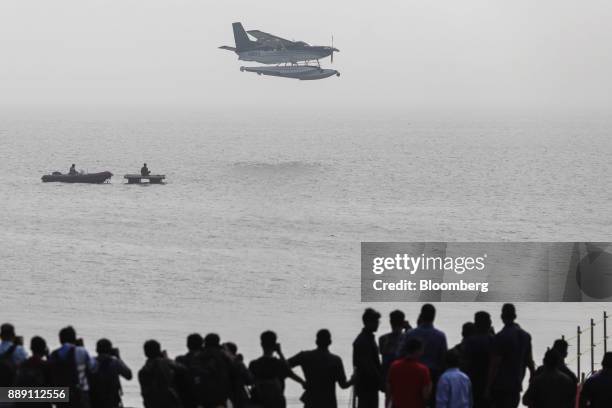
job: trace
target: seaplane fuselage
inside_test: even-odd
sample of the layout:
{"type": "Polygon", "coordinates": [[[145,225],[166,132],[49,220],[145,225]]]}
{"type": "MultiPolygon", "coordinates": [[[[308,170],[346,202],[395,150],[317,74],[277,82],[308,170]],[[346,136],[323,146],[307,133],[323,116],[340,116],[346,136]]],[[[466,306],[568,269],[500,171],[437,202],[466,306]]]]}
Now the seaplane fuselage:
{"type": "Polygon", "coordinates": [[[316,47],[312,46],[307,49],[282,49],[278,50],[268,49],[256,49],[237,52],[239,60],[256,62],[266,64],[271,64],[296,63],[306,61],[314,61],[331,55],[331,47],[316,47]]]}

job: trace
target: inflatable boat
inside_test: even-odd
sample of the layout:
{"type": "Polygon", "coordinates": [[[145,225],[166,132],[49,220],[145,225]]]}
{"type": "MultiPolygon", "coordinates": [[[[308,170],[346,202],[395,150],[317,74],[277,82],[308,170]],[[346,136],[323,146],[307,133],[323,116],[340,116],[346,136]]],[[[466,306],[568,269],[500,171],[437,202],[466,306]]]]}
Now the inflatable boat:
{"type": "Polygon", "coordinates": [[[112,177],[112,173],[107,171],[103,172],[96,173],[78,174],[63,174],[58,172],[54,172],[51,174],[42,176],[42,182],[53,182],[76,183],[90,183],[95,184],[104,183],[112,177]]]}

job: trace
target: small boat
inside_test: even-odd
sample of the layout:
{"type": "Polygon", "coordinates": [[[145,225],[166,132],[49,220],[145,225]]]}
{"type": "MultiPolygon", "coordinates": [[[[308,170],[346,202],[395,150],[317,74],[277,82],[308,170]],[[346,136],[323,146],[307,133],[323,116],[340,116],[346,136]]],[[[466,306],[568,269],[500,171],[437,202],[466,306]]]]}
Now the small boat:
{"type": "Polygon", "coordinates": [[[128,184],[139,184],[145,179],[149,181],[149,184],[162,184],[166,176],[164,175],[157,175],[149,174],[151,175],[131,174],[126,174],[123,178],[128,180],[128,184]]]}
{"type": "Polygon", "coordinates": [[[70,175],[72,174],[63,174],[59,172],[54,172],[51,174],[42,176],[42,182],[53,182],[76,183],[88,183],[97,184],[104,183],[112,177],[112,173],[107,171],[103,172],[95,173],[81,173],[70,175]]]}

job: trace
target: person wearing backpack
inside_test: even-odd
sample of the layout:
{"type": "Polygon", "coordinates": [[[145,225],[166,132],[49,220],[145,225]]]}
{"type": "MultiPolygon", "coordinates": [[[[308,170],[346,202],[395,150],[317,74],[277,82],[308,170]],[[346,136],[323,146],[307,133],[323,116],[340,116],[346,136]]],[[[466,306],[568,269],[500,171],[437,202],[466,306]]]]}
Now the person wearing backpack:
{"type": "Polygon", "coordinates": [[[20,343],[19,339],[15,334],[15,330],[13,325],[9,323],[5,323],[0,326],[0,386],[3,387],[14,385],[16,375],[18,366],[27,359],[27,354],[26,352],[20,343]]]}
{"type": "Polygon", "coordinates": [[[70,397],[70,401],[66,403],[56,403],[57,408],[90,408],[88,376],[95,363],[83,345],[82,339],[77,339],[75,328],[68,326],[61,329],[59,333],[59,338],[61,347],[52,352],[48,359],[51,373],[51,385],[57,387],[69,387],[70,397]]]}
{"type": "Polygon", "coordinates": [[[132,380],[132,372],[128,366],[121,360],[119,350],[113,346],[110,340],[103,338],[98,341],[96,347],[97,356],[93,367],[89,376],[90,390],[90,398],[92,408],[117,408],[123,406],[121,398],[122,393],[122,389],[120,381],[120,376],[128,380],[132,380]]]}
{"type": "MultiPolygon", "coordinates": [[[[15,386],[20,387],[47,387],[51,384],[49,365],[46,359],[48,353],[48,349],[45,340],[41,337],[35,336],[31,340],[29,347],[33,355],[20,365],[17,371],[15,386]]],[[[43,402],[20,402],[18,408],[52,408],[51,403],[43,402]]]]}
{"type": "Polygon", "coordinates": [[[214,333],[208,333],[204,339],[204,346],[199,356],[202,373],[202,377],[201,388],[204,408],[215,408],[226,407],[229,399],[233,390],[234,380],[232,362],[221,346],[220,341],[220,337],[214,333]]]}
{"type": "Polygon", "coordinates": [[[147,358],[146,362],[139,372],[138,377],[140,385],[144,408],[182,408],[182,406],[177,389],[177,378],[183,375],[186,370],[182,365],[178,364],[171,360],[162,352],[160,343],[155,340],[149,340],[144,343],[144,353],[147,358]]]}
{"type": "Polygon", "coordinates": [[[176,357],[175,361],[186,368],[184,375],[179,375],[177,379],[177,388],[184,408],[196,408],[203,405],[202,385],[203,375],[201,363],[201,355],[204,341],[201,335],[196,332],[187,336],[186,343],[188,351],[186,354],[176,357]]]}

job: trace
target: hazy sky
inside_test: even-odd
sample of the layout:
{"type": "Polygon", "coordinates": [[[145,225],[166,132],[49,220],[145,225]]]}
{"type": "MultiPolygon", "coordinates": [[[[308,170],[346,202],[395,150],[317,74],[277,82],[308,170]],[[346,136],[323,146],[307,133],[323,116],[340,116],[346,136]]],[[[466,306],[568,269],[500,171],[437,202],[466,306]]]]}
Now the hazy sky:
{"type": "Polygon", "coordinates": [[[312,0],[301,2],[281,0],[240,1],[236,0],[3,0],[0,6],[0,107],[53,106],[168,106],[200,108],[237,106],[276,109],[288,107],[345,107],[377,110],[418,109],[579,109],[605,111],[612,108],[612,54],[610,44],[612,36],[612,3],[601,0],[417,0],[346,1],[312,0]],[[333,33],[336,47],[341,50],[333,65],[343,75],[314,82],[256,76],[238,71],[242,64],[233,53],[217,49],[219,45],[233,45],[231,22],[242,21],[246,29],[260,29],[284,37],[327,46],[333,33]]]}

